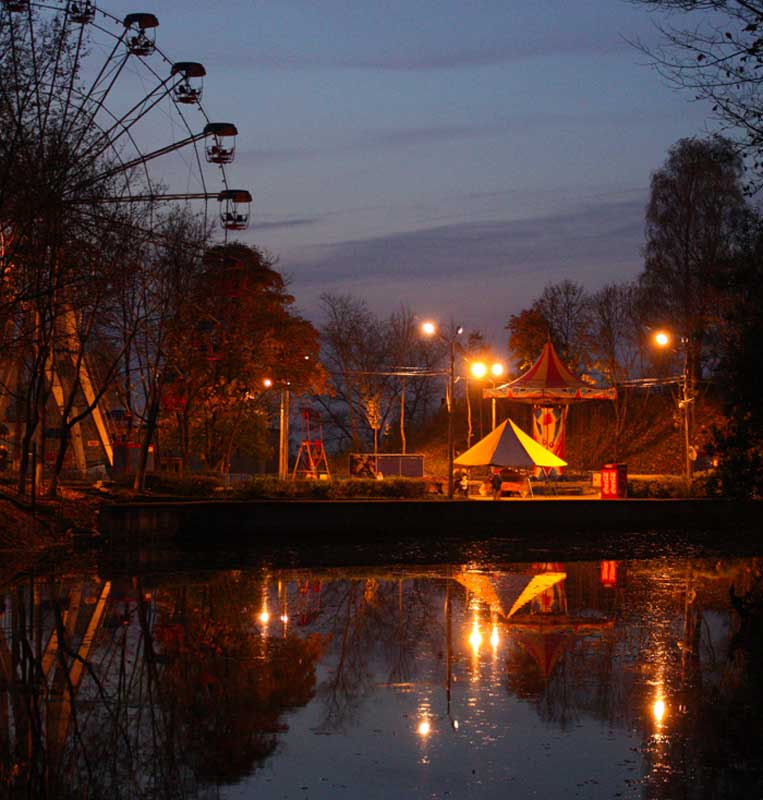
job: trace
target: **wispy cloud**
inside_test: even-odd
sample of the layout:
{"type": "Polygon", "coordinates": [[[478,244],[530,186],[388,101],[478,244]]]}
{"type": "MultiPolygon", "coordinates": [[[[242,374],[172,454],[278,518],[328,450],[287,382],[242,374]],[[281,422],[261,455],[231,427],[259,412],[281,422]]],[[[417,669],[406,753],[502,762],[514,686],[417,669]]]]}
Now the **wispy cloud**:
{"type": "Polygon", "coordinates": [[[401,300],[418,305],[436,303],[446,311],[474,316],[488,330],[499,330],[511,314],[530,304],[548,284],[570,277],[592,291],[606,283],[630,280],[640,271],[643,236],[643,200],[620,200],[580,206],[568,212],[526,219],[453,224],[365,239],[353,239],[282,254],[281,264],[293,278],[293,287],[301,305],[313,306],[322,291],[347,292],[363,296],[381,310],[391,311],[401,300]]]}
{"type": "Polygon", "coordinates": [[[309,226],[317,224],[323,219],[317,216],[315,217],[293,218],[289,218],[278,220],[274,220],[258,221],[252,226],[255,231],[264,231],[309,226]]]}
{"type": "Polygon", "coordinates": [[[350,135],[339,133],[330,144],[319,146],[308,144],[289,147],[257,147],[237,149],[237,160],[244,163],[248,160],[280,162],[303,158],[343,155],[370,150],[397,149],[418,146],[427,146],[440,142],[449,142],[531,132],[535,130],[569,129],[576,126],[586,129],[598,123],[615,124],[644,123],[646,118],[642,112],[635,111],[618,114],[603,111],[599,114],[584,112],[573,114],[546,112],[515,115],[509,118],[488,123],[431,125],[360,131],[350,135]]]}
{"type": "Polygon", "coordinates": [[[620,36],[572,35],[557,34],[529,41],[508,40],[496,45],[440,49],[434,48],[418,52],[407,49],[402,53],[390,48],[383,53],[367,55],[343,54],[340,48],[331,48],[315,52],[261,51],[257,52],[247,51],[239,56],[235,53],[212,50],[208,60],[215,63],[250,68],[293,69],[349,69],[391,71],[429,71],[487,67],[549,56],[581,55],[602,56],[629,50],[633,47],[620,36]]]}

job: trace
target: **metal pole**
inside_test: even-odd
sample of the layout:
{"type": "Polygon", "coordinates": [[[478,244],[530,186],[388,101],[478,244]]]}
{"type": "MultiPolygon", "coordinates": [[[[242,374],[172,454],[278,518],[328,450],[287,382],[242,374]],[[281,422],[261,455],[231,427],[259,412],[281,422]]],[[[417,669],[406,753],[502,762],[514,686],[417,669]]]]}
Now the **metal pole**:
{"type": "Polygon", "coordinates": [[[403,377],[401,389],[400,408],[400,425],[401,447],[401,451],[404,456],[406,454],[407,444],[405,432],[405,396],[406,384],[405,377],[403,377]]]}
{"type": "Polygon", "coordinates": [[[279,479],[284,480],[288,479],[289,431],[289,402],[290,400],[289,391],[286,387],[281,390],[280,401],[279,434],[279,479]]]}
{"type": "Polygon", "coordinates": [[[467,418],[468,422],[467,433],[467,449],[471,448],[471,443],[473,435],[472,416],[470,396],[470,384],[467,376],[465,379],[465,388],[467,408],[467,418]]]}
{"type": "Polygon", "coordinates": [[[685,462],[685,477],[687,485],[687,490],[690,488],[692,480],[692,464],[690,456],[690,401],[688,385],[688,371],[685,367],[683,378],[683,401],[682,399],[684,422],[684,440],[685,462]]]}
{"type": "Polygon", "coordinates": [[[454,403],[455,379],[455,341],[452,337],[448,342],[449,346],[448,400],[448,500],[453,499],[454,491],[454,477],[453,473],[454,451],[454,433],[453,429],[454,403]]]}
{"type": "Polygon", "coordinates": [[[496,400],[494,396],[491,401],[492,405],[491,409],[492,417],[492,425],[491,430],[495,430],[496,426],[496,400]]]}

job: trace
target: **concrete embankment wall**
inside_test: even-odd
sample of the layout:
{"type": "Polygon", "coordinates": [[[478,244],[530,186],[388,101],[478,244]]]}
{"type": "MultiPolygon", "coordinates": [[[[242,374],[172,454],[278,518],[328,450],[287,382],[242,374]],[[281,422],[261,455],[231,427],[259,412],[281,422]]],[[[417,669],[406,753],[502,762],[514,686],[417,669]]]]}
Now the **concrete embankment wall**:
{"type": "Polygon", "coordinates": [[[428,537],[450,535],[481,538],[523,532],[539,534],[585,531],[589,536],[599,531],[608,535],[616,531],[710,531],[747,532],[748,537],[763,538],[763,505],[759,503],[712,500],[535,500],[522,501],[292,501],[206,502],[119,504],[103,507],[99,521],[99,529],[110,541],[135,543],[170,539],[176,542],[211,543],[223,538],[244,543],[260,536],[317,535],[345,536],[382,535],[428,537]]]}

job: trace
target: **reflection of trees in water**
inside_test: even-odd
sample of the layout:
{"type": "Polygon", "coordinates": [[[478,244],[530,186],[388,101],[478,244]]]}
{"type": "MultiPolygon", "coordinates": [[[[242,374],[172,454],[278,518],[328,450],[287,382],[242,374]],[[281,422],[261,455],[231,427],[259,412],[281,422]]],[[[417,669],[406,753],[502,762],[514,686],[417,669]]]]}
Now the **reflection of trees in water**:
{"type": "Polygon", "coordinates": [[[433,613],[436,598],[442,598],[442,582],[422,579],[379,580],[373,577],[360,580],[342,580],[328,584],[324,594],[324,616],[321,629],[332,636],[331,652],[333,659],[329,676],[319,689],[325,704],[323,727],[329,730],[340,729],[356,713],[372,685],[377,660],[381,665],[390,683],[404,683],[414,679],[423,648],[442,656],[442,614],[433,613]]]}
{"type": "Polygon", "coordinates": [[[217,784],[240,780],[273,750],[284,710],[307,703],[315,690],[315,666],[321,649],[319,637],[269,639],[263,655],[263,641],[244,611],[248,598],[261,596],[261,583],[231,573],[211,582],[146,591],[139,581],[112,584],[95,580],[29,580],[7,593],[0,621],[0,785],[10,797],[167,798],[203,796],[217,784]]]}
{"type": "MultiPolygon", "coordinates": [[[[432,575],[336,572],[330,580],[309,572],[310,581],[322,581],[319,612],[262,634],[256,620],[267,592],[264,572],[233,572],[163,579],[160,587],[148,589],[138,580],[107,582],[93,578],[28,579],[6,592],[0,620],[0,787],[11,797],[199,797],[246,776],[274,750],[286,711],[306,704],[316,692],[316,664],[323,658],[328,675],[320,687],[326,728],[341,728],[358,712],[376,680],[417,690],[445,680],[446,666],[479,663],[466,642],[474,613],[493,620],[485,603],[469,603],[470,593],[444,569],[432,575]],[[453,613],[445,614],[446,586],[453,613]]],[[[757,731],[763,669],[763,592],[758,561],[722,564],[665,560],[631,563],[619,572],[618,589],[602,589],[596,564],[565,565],[564,597],[545,613],[527,605],[502,624],[508,691],[532,703],[542,719],[563,728],[584,717],[624,729],[644,731],[643,755],[650,770],[645,797],[763,797],[757,776],[763,752],[757,731]],[[651,706],[659,690],[668,710],[659,725],[652,717],[651,706]],[[732,610],[730,587],[742,598],[732,610]]],[[[267,576],[268,586],[278,579],[296,593],[296,579],[286,573],[267,576]]]]}
{"type": "Polygon", "coordinates": [[[678,584],[674,603],[681,611],[681,638],[677,639],[668,695],[673,701],[664,725],[652,724],[645,739],[644,750],[651,768],[647,781],[649,798],[750,798],[763,796],[763,738],[758,734],[763,707],[763,589],[760,560],[754,559],[743,562],[709,564],[694,562],[685,573],[682,584],[678,584]],[[739,608],[737,597],[743,598],[739,608]]]}
{"type": "MultiPolygon", "coordinates": [[[[733,764],[734,754],[750,750],[749,732],[752,719],[747,708],[733,713],[729,705],[716,702],[727,693],[747,692],[754,707],[760,710],[757,696],[748,692],[755,686],[748,655],[729,663],[727,659],[730,637],[738,620],[729,603],[729,588],[736,584],[739,592],[748,592],[759,568],[756,561],[721,563],[668,559],[630,563],[618,584],[617,601],[608,608],[615,625],[595,631],[555,624],[558,620],[540,618],[534,636],[546,636],[546,672],[539,651],[520,643],[522,632],[513,630],[506,661],[507,671],[506,684],[510,693],[532,702],[541,718],[564,729],[582,718],[597,719],[615,728],[644,730],[647,741],[656,728],[651,708],[659,695],[666,700],[670,738],[663,739],[675,749],[669,758],[661,745],[659,759],[648,745],[646,755],[655,758],[670,772],[670,780],[687,780],[703,759],[717,760],[709,751],[717,750],[733,764]],[[738,727],[744,746],[731,743],[727,735],[730,726],[721,714],[747,721],[738,727]],[[698,749],[690,759],[686,747],[698,749]]],[[[590,582],[592,575],[587,565],[567,565],[568,577],[565,584],[570,614],[580,616],[588,608],[605,609],[590,582]]],[[[671,797],[684,795],[668,792],[658,796],[671,797]]]]}

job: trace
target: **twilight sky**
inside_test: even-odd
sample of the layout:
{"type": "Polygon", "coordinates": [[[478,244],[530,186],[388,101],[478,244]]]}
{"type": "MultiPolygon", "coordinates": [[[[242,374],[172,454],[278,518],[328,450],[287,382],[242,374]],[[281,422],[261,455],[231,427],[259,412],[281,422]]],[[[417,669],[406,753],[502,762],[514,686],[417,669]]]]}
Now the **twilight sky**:
{"type": "MultiPolygon", "coordinates": [[[[570,278],[593,290],[607,282],[628,280],[640,272],[644,206],[651,172],[662,164],[668,147],[681,137],[704,134],[707,108],[669,90],[624,38],[657,39],[647,10],[619,0],[232,0],[225,2],[159,0],[139,8],[159,16],[157,43],[174,60],[199,60],[207,67],[203,106],[212,120],[231,121],[239,127],[238,156],[228,173],[233,188],[248,188],[255,197],[254,224],[243,237],[277,256],[303,314],[317,320],[319,295],[326,290],[363,296],[379,314],[388,314],[403,302],[423,316],[454,320],[486,332],[495,345],[503,345],[506,319],[531,303],[547,283],[570,278]]],[[[119,16],[136,8],[121,0],[103,6],[119,16]]]]}

